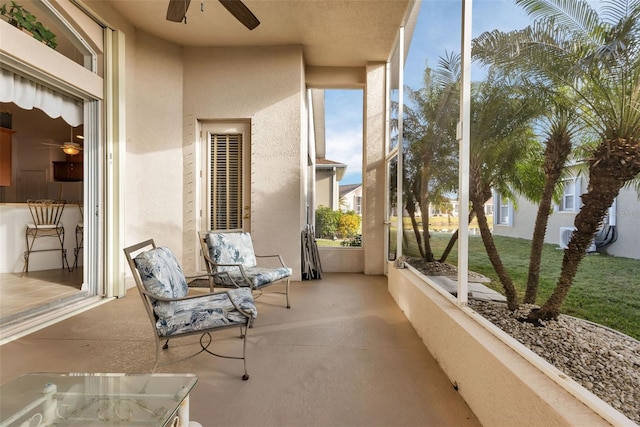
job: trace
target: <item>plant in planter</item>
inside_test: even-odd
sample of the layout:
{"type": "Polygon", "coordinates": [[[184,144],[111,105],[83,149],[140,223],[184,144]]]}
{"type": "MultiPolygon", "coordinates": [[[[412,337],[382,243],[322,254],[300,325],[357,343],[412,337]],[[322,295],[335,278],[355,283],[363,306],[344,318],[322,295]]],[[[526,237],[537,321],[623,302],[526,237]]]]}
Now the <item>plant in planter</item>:
{"type": "Polygon", "coordinates": [[[56,35],[47,28],[31,13],[22,6],[13,1],[12,0],[10,8],[6,3],[0,7],[0,15],[6,18],[7,22],[17,28],[30,33],[36,39],[42,42],[53,49],[57,48],[56,35]]]}

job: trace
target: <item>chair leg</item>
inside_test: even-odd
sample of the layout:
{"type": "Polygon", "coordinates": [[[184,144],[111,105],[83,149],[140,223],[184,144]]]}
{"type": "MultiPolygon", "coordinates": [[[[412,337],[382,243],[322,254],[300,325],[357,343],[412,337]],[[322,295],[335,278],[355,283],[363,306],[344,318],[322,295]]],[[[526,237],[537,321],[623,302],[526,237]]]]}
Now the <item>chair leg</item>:
{"type": "Polygon", "coordinates": [[[36,238],[36,235],[30,233],[28,228],[27,228],[25,232],[25,236],[26,246],[27,250],[24,253],[24,259],[25,263],[24,266],[23,273],[28,273],[29,265],[29,259],[32,248],[36,238]],[[32,236],[31,244],[29,244],[29,235],[31,234],[32,236]]]}
{"type": "Polygon", "coordinates": [[[289,301],[289,294],[290,280],[291,279],[287,278],[286,289],[286,305],[289,310],[291,307],[289,301]]]}
{"type": "Polygon", "coordinates": [[[249,375],[247,371],[246,354],[246,340],[248,329],[247,331],[248,323],[246,327],[245,325],[245,332],[243,338],[243,355],[242,360],[243,358],[244,371],[244,375],[242,376],[242,380],[245,381],[249,380],[249,375]]]}
{"type": "Polygon", "coordinates": [[[65,264],[68,271],[71,272],[72,270],[68,262],[66,251],[64,247],[64,228],[62,228],[57,232],[60,245],[61,243],[62,266],[63,270],[65,268],[65,264]]]}
{"type": "Polygon", "coordinates": [[[74,263],[71,269],[72,270],[76,268],[77,267],[79,254],[81,250],[83,247],[83,230],[79,227],[81,226],[77,226],[76,229],[76,246],[74,249],[74,263]]]}

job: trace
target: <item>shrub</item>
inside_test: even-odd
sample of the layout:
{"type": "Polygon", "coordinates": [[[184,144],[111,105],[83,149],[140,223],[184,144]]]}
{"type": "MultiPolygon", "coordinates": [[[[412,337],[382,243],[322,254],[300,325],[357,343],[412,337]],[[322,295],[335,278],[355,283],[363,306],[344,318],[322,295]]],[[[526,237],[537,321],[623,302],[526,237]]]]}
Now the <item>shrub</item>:
{"type": "Polygon", "coordinates": [[[353,211],[349,211],[341,214],[338,219],[338,224],[337,231],[338,237],[345,239],[352,238],[359,232],[361,224],[361,217],[353,211]]]}
{"type": "Polygon", "coordinates": [[[358,234],[354,236],[342,241],[341,244],[343,246],[357,247],[361,247],[362,245],[362,238],[361,234],[358,234]]]}
{"type": "Polygon", "coordinates": [[[332,239],[336,238],[336,235],[338,227],[339,218],[341,213],[338,211],[334,211],[328,207],[321,206],[316,209],[316,223],[315,227],[316,233],[316,237],[321,238],[332,239]]]}

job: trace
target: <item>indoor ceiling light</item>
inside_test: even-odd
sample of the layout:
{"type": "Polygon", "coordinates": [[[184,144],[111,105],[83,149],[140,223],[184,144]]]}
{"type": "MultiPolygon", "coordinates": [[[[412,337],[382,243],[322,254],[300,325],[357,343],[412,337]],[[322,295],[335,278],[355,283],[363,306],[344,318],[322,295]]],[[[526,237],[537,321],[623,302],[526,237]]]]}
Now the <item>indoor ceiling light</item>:
{"type": "Polygon", "coordinates": [[[66,154],[71,155],[75,155],[79,153],[79,149],[73,146],[72,146],[67,145],[63,147],[63,152],[66,154]]]}

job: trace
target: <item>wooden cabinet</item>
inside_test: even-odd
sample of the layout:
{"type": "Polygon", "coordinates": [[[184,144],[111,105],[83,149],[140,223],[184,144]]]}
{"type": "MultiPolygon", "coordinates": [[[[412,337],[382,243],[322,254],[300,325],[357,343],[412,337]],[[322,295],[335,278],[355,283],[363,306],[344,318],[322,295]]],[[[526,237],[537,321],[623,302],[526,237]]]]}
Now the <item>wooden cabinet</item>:
{"type": "Polygon", "coordinates": [[[61,161],[53,161],[54,169],[54,181],[83,181],[83,162],[61,161]]]}
{"type": "Polygon", "coordinates": [[[15,131],[4,128],[0,128],[0,186],[4,186],[6,187],[11,186],[12,180],[12,135],[15,131]]]}

